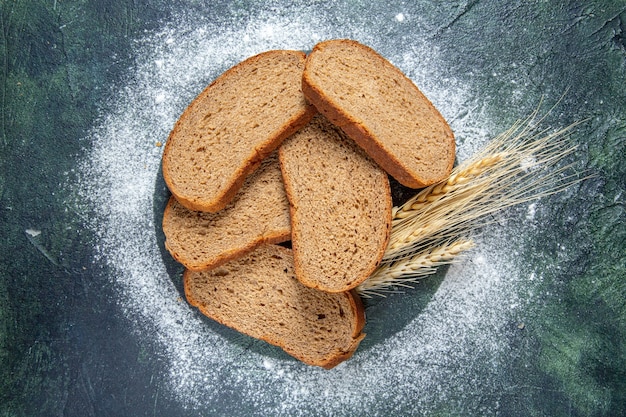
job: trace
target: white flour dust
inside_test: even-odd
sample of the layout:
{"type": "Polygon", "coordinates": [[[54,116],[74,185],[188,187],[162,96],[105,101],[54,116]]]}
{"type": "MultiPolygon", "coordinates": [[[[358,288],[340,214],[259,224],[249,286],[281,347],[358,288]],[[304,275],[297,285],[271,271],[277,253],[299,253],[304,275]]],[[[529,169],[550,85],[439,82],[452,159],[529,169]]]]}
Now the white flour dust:
{"type": "MultiPolygon", "coordinates": [[[[408,37],[404,44],[391,45],[372,28],[361,25],[330,25],[328,16],[294,12],[277,17],[263,12],[227,29],[191,20],[177,23],[137,41],[136,66],[129,74],[127,84],[113,95],[109,112],[92,132],[90,153],[81,165],[83,194],[98,214],[91,224],[97,234],[97,262],[107,263],[111,278],[119,292],[118,305],[134,324],[138,337],[151,339],[168,366],[163,383],[171,397],[187,408],[236,415],[239,408],[262,415],[385,415],[401,410],[418,413],[452,407],[461,402],[480,410],[482,394],[496,390],[506,353],[507,319],[520,304],[515,290],[519,279],[504,255],[506,247],[498,238],[486,239],[465,261],[452,267],[425,309],[397,333],[357,352],[353,358],[330,371],[307,367],[290,358],[247,350],[208,328],[176,290],[162,260],[155,231],[153,201],[162,148],[155,144],[165,141],[172,126],[187,104],[213,79],[236,62],[262,51],[276,48],[309,50],[321,39],[350,36],[379,50],[416,82],[449,121],[464,145],[459,147],[459,159],[465,159],[485,142],[485,132],[478,127],[485,124],[457,81],[436,77],[444,63],[435,48],[420,41],[419,33],[408,37]]],[[[389,25],[416,25],[412,14],[394,10],[385,22],[389,25]]]]}

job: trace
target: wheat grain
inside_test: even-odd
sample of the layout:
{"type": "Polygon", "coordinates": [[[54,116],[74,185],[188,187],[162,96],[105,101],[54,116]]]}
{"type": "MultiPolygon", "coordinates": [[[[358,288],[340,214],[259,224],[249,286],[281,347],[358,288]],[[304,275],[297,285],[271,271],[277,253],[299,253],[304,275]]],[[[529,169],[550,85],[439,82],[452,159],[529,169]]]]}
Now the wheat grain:
{"type": "Polygon", "coordinates": [[[473,241],[461,238],[455,241],[444,242],[439,246],[433,247],[416,254],[411,257],[392,262],[381,264],[371,276],[357,287],[357,290],[361,296],[368,297],[375,295],[383,296],[386,293],[393,292],[395,287],[409,287],[418,280],[424,277],[435,273],[438,267],[454,262],[460,254],[474,247],[473,241]]]}

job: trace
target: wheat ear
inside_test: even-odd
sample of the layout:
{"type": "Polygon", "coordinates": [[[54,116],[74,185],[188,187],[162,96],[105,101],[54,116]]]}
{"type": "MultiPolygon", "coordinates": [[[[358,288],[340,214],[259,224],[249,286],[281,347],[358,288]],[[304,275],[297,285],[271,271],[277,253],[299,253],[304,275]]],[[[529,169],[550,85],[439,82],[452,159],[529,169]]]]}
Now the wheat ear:
{"type": "Polygon", "coordinates": [[[578,123],[556,131],[538,130],[537,125],[538,108],[530,117],[515,124],[492,141],[478,154],[455,168],[448,179],[424,189],[400,207],[394,207],[390,241],[382,262],[376,271],[356,289],[364,296],[383,295],[399,286],[407,286],[424,276],[434,273],[438,266],[453,262],[460,253],[472,247],[474,243],[463,236],[475,235],[477,229],[489,224],[488,215],[508,207],[538,199],[561,191],[585,179],[573,172],[574,164],[563,165],[563,161],[577,149],[568,142],[567,135],[578,123]]]}
{"type": "Polygon", "coordinates": [[[572,165],[558,166],[566,157],[574,152],[577,148],[568,144],[567,133],[577,124],[552,132],[536,130],[532,118],[516,123],[508,130],[494,139],[484,150],[455,169],[447,180],[423,190],[401,207],[395,208],[390,241],[383,262],[410,256],[428,247],[434,243],[469,235],[478,228],[488,223],[487,215],[511,206],[537,199],[558,192],[581,180],[575,173],[571,173],[572,165]]]}
{"type": "Polygon", "coordinates": [[[436,201],[442,198],[447,194],[468,186],[469,182],[481,175],[491,167],[503,159],[504,155],[499,153],[486,156],[452,172],[448,179],[444,181],[430,186],[424,189],[406,202],[402,207],[393,207],[393,220],[396,222],[411,216],[414,212],[424,209],[427,205],[436,201]]]}
{"type": "Polygon", "coordinates": [[[439,246],[425,250],[408,258],[393,262],[381,264],[369,278],[358,286],[357,290],[361,296],[370,298],[375,295],[382,296],[386,293],[393,292],[395,287],[409,287],[418,280],[424,277],[435,273],[438,267],[444,265],[453,263],[461,253],[466,251],[474,247],[473,241],[461,238],[455,241],[446,242],[439,246]]]}

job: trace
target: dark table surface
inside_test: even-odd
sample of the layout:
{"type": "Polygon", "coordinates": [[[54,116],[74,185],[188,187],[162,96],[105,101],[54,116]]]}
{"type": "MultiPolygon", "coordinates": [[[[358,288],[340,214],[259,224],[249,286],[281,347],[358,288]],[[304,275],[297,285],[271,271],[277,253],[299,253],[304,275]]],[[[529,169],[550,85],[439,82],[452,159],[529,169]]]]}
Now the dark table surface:
{"type": "Polygon", "coordinates": [[[470,1],[448,2],[363,1],[229,2],[169,1],[1,0],[0,225],[0,416],[398,415],[609,416],[626,415],[626,81],[626,1],[470,1]],[[594,175],[560,194],[498,213],[466,258],[400,294],[367,300],[367,337],[353,358],[330,371],[304,366],[277,349],[206,320],[186,304],[180,285],[181,268],[164,252],[159,223],[167,193],[160,175],[161,146],[177,118],[192,98],[226,68],[260,51],[277,48],[308,50],[321,39],[349,37],[372,46],[411,77],[448,120],[456,134],[459,161],[466,159],[492,138],[544,102],[547,129],[582,121],[570,136],[579,147],[569,162],[581,173],[594,175]]]}

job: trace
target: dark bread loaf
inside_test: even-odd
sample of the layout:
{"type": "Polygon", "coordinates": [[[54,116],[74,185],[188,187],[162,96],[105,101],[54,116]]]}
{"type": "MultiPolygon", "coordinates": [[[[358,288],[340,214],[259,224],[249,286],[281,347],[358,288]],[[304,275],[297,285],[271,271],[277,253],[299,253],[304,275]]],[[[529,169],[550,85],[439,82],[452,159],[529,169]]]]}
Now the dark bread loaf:
{"type": "Polygon", "coordinates": [[[189,210],[171,196],[163,216],[163,230],[166,237],[165,246],[174,258],[188,269],[196,271],[209,269],[248,252],[263,243],[279,243],[289,240],[291,235],[289,205],[283,184],[277,154],[276,151],[262,162],[262,166],[249,176],[236,196],[224,209],[214,213],[189,210]]]}
{"type": "Polygon", "coordinates": [[[445,179],[450,174],[455,158],[455,142],[453,132],[439,112],[414,84],[397,68],[372,49],[353,40],[329,40],[317,44],[307,58],[303,75],[302,91],[313,104],[335,124],[339,126],[367,152],[378,164],[403,185],[413,188],[425,187],[445,179]]]}
{"type": "Polygon", "coordinates": [[[162,159],[163,175],[168,188],[180,203],[191,210],[215,212],[223,208],[234,197],[247,175],[257,168],[262,160],[278,147],[283,140],[309,121],[316,111],[305,99],[301,90],[301,83],[305,54],[298,51],[277,51],[267,52],[251,57],[228,70],[211,83],[187,108],[176,123],[166,143],[162,159]]]}
{"type": "Polygon", "coordinates": [[[338,128],[332,124],[322,115],[318,113],[310,123],[285,141],[279,149],[280,163],[291,212],[292,241],[297,277],[304,285],[330,292],[342,292],[354,288],[368,277],[374,270],[383,256],[388,242],[391,225],[392,200],[387,174],[360,148],[338,128]]]}
{"type": "Polygon", "coordinates": [[[361,331],[365,322],[365,314],[360,298],[353,292],[331,294],[306,287],[295,278],[291,250],[275,245],[262,245],[245,256],[229,262],[210,271],[199,272],[185,271],[184,276],[184,287],[186,296],[190,304],[197,307],[203,314],[216,321],[248,335],[263,340],[280,347],[286,352],[305,363],[329,369],[352,356],[364,335],[361,331]]]}

